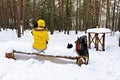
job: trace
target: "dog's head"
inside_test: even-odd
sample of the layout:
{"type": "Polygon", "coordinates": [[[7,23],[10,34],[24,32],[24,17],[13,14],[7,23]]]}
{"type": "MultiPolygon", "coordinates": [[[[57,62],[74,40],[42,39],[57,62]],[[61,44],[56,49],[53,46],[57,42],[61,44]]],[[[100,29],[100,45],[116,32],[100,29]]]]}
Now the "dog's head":
{"type": "Polygon", "coordinates": [[[38,26],[38,25],[37,21],[33,18],[32,17],[29,21],[29,25],[33,28],[37,28],[38,26]]]}
{"type": "Polygon", "coordinates": [[[87,44],[87,36],[85,35],[83,36],[81,36],[80,39],[80,43],[85,44],[87,44]]]}

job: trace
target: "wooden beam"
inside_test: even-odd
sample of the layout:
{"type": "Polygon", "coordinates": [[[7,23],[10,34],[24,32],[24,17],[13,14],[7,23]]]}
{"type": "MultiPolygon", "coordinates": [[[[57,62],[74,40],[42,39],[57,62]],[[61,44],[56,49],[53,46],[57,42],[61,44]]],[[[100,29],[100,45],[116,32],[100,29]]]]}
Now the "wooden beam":
{"type": "Polygon", "coordinates": [[[71,56],[58,56],[60,55],[56,56],[52,55],[48,55],[37,53],[30,53],[18,51],[13,50],[13,53],[19,53],[24,54],[33,55],[45,57],[51,57],[58,58],[62,58],[67,59],[76,60],[76,65],[77,63],[80,67],[81,65],[82,64],[88,64],[88,56],[73,56],[75,57],[71,56]]]}

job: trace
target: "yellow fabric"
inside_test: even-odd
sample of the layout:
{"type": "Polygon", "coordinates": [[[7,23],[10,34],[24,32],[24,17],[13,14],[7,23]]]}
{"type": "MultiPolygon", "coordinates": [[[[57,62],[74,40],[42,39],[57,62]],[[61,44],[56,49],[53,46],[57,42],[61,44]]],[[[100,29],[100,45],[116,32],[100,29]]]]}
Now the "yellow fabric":
{"type": "Polygon", "coordinates": [[[38,19],[38,27],[45,27],[45,21],[40,19],[39,21],[38,19]]]}
{"type": "Polygon", "coordinates": [[[34,37],[34,42],[33,46],[34,48],[39,50],[43,50],[47,48],[47,43],[49,40],[49,35],[48,30],[47,30],[43,28],[35,28],[37,29],[33,29],[32,32],[32,33],[34,37]]]}

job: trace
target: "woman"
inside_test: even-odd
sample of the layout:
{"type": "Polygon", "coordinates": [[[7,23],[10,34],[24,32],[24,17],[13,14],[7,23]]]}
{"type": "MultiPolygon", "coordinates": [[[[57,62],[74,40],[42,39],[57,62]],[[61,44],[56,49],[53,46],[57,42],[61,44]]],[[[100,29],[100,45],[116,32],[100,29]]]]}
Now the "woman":
{"type": "Polygon", "coordinates": [[[41,19],[39,20],[38,20],[37,24],[38,22],[38,27],[32,30],[32,33],[34,37],[34,41],[33,48],[39,51],[40,52],[41,52],[47,48],[47,46],[49,39],[49,35],[48,31],[45,26],[45,21],[41,19]]]}

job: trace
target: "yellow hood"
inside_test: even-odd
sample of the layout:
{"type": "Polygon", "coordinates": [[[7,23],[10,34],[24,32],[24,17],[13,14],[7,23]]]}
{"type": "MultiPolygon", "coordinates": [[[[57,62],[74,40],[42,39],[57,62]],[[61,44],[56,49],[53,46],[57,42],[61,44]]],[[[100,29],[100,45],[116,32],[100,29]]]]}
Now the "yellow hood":
{"type": "Polygon", "coordinates": [[[45,21],[41,19],[39,20],[38,21],[38,27],[45,27],[45,21]]]}

